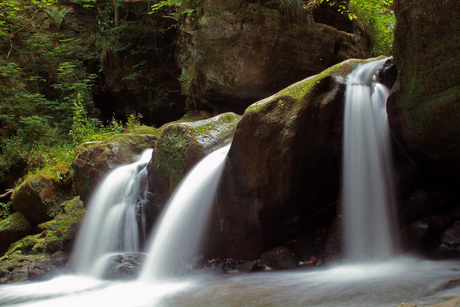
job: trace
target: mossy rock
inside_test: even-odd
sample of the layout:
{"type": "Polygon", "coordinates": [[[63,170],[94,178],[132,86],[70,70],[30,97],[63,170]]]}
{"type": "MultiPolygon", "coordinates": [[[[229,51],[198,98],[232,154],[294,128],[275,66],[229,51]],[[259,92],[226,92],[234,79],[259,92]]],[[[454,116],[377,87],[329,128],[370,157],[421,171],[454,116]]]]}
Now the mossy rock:
{"type": "Polygon", "coordinates": [[[12,244],[6,254],[6,256],[14,254],[19,251],[23,254],[51,254],[60,251],[69,251],[69,241],[71,241],[75,235],[77,226],[82,222],[85,211],[83,204],[78,197],[61,204],[62,211],[52,220],[45,223],[39,224],[37,228],[42,231],[38,234],[27,236],[12,244]]]}
{"type": "Polygon", "coordinates": [[[58,252],[51,255],[47,254],[24,255],[22,252],[18,251],[15,253],[10,255],[4,256],[0,258],[0,284],[5,284],[30,280],[42,280],[50,278],[66,271],[65,266],[68,260],[69,256],[62,252],[58,252]]]}
{"type": "Polygon", "coordinates": [[[15,210],[24,214],[31,222],[33,226],[45,222],[54,218],[61,210],[60,204],[64,201],[70,199],[72,190],[71,181],[71,175],[69,171],[67,162],[54,167],[45,169],[39,173],[25,178],[23,182],[16,188],[12,197],[12,203],[15,210]]]}
{"type": "Polygon", "coordinates": [[[52,220],[38,225],[39,234],[29,235],[12,244],[4,256],[0,258],[0,283],[6,283],[27,280],[47,278],[63,270],[67,262],[72,243],[79,226],[83,219],[85,212],[82,201],[77,196],[73,199],[65,202],[61,204],[61,212],[52,220]]]}
{"type": "Polygon", "coordinates": [[[75,190],[80,197],[84,201],[88,199],[97,184],[106,173],[115,167],[124,164],[131,163],[136,155],[140,155],[143,151],[154,146],[159,130],[149,127],[144,127],[127,134],[122,134],[114,136],[102,141],[82,143],[76,150],[77,154],[72,164],[73,174],[73,183],[75,190]],[[144,132],[149,134],[142,134],[144,132]]]}
{"type": "Polygon", "coordinates": [[[408,155],[425,167],[438,174],[455,176],[458,180],[460,176],[460,57],[458,50],[460,43],[460,39],[456,33],[460,33],[460,1],[444,1],[430,0],[422,1],[400,0],[395,7],[396,24],[394,46],[394,60],[398,70],[398,79],[388,100],[388,111],[391,130],[408,155]]]}
{"type": "Polygon", "coordinates": [[[161,202],[165,201],[192,167],[199,161],[211,152],[230,142],[240,117],[233,113],[224,113],[209,119],[190,122],[176,122],[168,124],[162,128],[162,132],[158,140],[155,145],[154,152],[152,159],[148,166],[150,190],[154,192],[157,197],[161,197],[161,202]]]}
{"type": "Polygon", "coordinates": [[[32,228],[29,221],[25,218],[23,214],[19,212],[15,212],[7,218],[0,221],[0,255],[4,254],[12,243],[22,238],[31,233],[32,228]]]}
{"type": "Polygon", "coordinates": [[[237,127],[222,178],[212,216],[210,236],[206,258],[219,258],[232,257],[238,259],[257,259],[263,250],[305,235],[309,227],[328,227],[334,215],[334,209],[312,217],[317,212],[329,207],[337,200],[340,187],[340,162],[342,143],[344,96],[346,79],[349,73],[360,64],[377,59],[347,60],[328,69],[317,75],[298,82],[263,100],[256,102],[247,108],[237,127]]]}

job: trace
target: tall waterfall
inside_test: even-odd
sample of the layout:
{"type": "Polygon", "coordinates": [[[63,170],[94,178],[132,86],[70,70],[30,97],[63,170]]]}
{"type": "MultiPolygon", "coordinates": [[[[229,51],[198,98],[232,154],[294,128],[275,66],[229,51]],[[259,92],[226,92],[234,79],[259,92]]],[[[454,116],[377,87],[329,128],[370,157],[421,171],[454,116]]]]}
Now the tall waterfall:
{"type": "Polygon", "coordinates": [[[195,166],[182,182],[170,199],[156,224],[150,248],[148,252],[149,257],[142,270],[140,278],[147,280],[160,280],[173,276],[198,253],[203,234],[208,222],[210,210],[212,205],[230,145],[228,145],[207,156],[195,166]]]}
{"type": "Polygon", "coordinates": [[[393,179],[390,137],[386,111],[386,102],[389,92],[386,87],[375,81],[375,72],[382,67],[386,59],[362,64],[349,75],[347,85],[345,101],[343,152],[343,163],[342,192],[344,213],[345,247],[346,256],[351,260],[372,260],[389,258],[395,254],[395,238],[393,210],[395,204],[393,188],[393,179]]]}
{"type": "Polygon", "coordinates": [[[104,257],[113,252],[136,252],[140,251],[139,242],[139,225],[137,220],[138,210],[142,210],[142,193],[146,193],[147,171],[146,167],[152,155],[152,149],[147,149],[137,162],[124,166],[119,167],[110,172],[95,191],[89,203],[86,216],[79,232],[73,253],[72,266],[77,274],[90,275],[98,277],[103,273],[104,265],[104,257]]]}

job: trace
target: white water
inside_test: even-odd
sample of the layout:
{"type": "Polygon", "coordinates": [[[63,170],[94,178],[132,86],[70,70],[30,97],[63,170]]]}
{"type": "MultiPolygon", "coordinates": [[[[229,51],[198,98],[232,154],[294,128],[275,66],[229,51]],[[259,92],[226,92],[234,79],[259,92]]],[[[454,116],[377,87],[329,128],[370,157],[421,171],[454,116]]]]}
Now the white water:
{"type": "Polygon", "coordinates": [[[393,187],[393,179],[390,137],[386,111],[386,102],[389,92],[387,88],[381,84],[373,81],[374,74],[384,63],[386,59],[378,61],[362,64],[349,75],[346,90],[344,125],[342,190],[346,256],[350,261],[377,260],[389,259],[394,256],[396,250],[393,209],[395,205],[393,187]]]}
{"type": "Polygon", "coordinates": [[[105,261],[112,252],[139,252],[139,227],[137,219],[137,210],[142,206],[140,196],[145,188],[147,177],[146,166],[152,155],[152,149],[148,149],[142,154],[137,162],[116,168],[108,174],[92,195],[85,218],[80,229],[72,255],[72,266],[77,274],[99,277],[103,274],[105,261]]]}
{"type": "Polygon", "coordinates": [[[141,279],[153,280],[160,280],[174,276],[198,253],[201,240],[209,218],[210,209],[214,199],[216,191],[230,145],[228,145],[208,155],[197,164],[181,183],[167,204],[155,228],[151,246],[148,253],[149,257],[144,265],[141,275],[141,279]]]}

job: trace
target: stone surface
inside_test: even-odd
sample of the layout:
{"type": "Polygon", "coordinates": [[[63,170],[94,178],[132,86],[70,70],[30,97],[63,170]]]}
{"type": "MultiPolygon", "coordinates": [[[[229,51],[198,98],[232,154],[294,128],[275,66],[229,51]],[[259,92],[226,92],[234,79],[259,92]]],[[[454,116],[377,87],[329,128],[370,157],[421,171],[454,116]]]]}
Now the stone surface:
{"type": "Polygon", "coordinates": [[[362,60],[349,60],[330,68],[318,75],[301,81],[273,95],[250,106],[245,112],[237,127],[222,179],[212,217],[208,249],[206,257],[233,257],[239,259],[257,259],[262,250],[272,248],[285,242],[302,236],[317,226],[329,227],[335,212],[333,205],[337,200],[340,184],[340,160],[343,124],[343,108],[346,77],[362,60]],[[333,209],[326,214],[314,214],[328,207],[333,209]]]}
{"type": "Polygon", "coordinates": [[[39,173],[26,178],[15,190],[12,197],[12,203],[15,210],[24,214],[31,222],[33,226],[53,219],[61,210],[60,206],[62,202],[71,198],[72,185],[71,184],[71,176],[66,163],[52,168],[43,170],[39,173]]]}
{"type": "Polygon", "coordinates": [[[364,37],[338,30],[330,25],[315,22],[310,11],[297,7],[290,11],[287,7],[283,9],[278,1],[239,1],[218,0],[214,1],[191,1],[183,4],[183,9],[194,12],[189,14],[182,14],[179,23],[181,31],[181,48],[178,55],[178,60],[182,70],[182,91],[194,100],[217,109],[236,105],[243,109],[253,102],[266,97],[299,80],[318,73],[331,66],[350,58],[363,58],[369,56],[367,41],[364,37]]]}
{"type": "Polygon", "coordinates": [[[190,122],[174,122],[162,127],[162,132],[158,140],[155,145],[152,159],[148,166],[150,191],[154,193],[155,203],[164,204],[180,182],[191,169],[198,162],[208,154],[231,141],[235,129],[240,117],[233,113],[224,113],[209,119],[190,122]]]}
{"type": "Polygon", "coordinates": [[[15,212],[7,218],[0,221],[0,256],[4,254],[9,248],[10,244],[22,238],[31,233],[32,228],[29,221],[25,218],[23,214],[19,212],[15,212]]]}
{"type": "Polygon", "coordinates": [[[141,134],[136,134],[136,130],[132,133],[116,135],[105,140],[83,143],[76,150],[77,154],[72,164],[73,174],[73,184],[77,193],[83,201],[87,200],[103,176],[110,170],[119,165],[132,162],[134,156],[139,155],[146,149],[153,147],[157,138],[159,131],[153,128],[139,128],[141,134]]]}
{"type": "Polygon", "coordinates": [[[78,197],[65,202],[61,205],[61,211],[53,220],[40,224],[36,228],[41,233],[27,236],[12,244],[5,255],[6,256],[14,254],[18,252],[22,255],[33,254],[52,254],[59,251],[70,251],[71,243],[78,227],[84,217],[85,209],[83,208],[83,204],[78,197]]]}
{"type": "Polygon", "coordinates": [[[276,270],[288,269],[292,269],[297,266],[297,262],[295,257],[286,247],[282,246],[262,253],[261,256],[261,263],[266,266],[276,270]]]}
{"type": "Polygon", "coordinates": [[[396,21],[394,48],[394,60],[398,70],[398,78],[388,100],[387,108],[391,130],[397,141],[410,157],[432,173],[451,176],[458,180],[460,176],[460,125],[458,124],[460,115],[460,56],[458,49],[460,38],[452,33],[460,33],[460,2],[455,0],[440,1],[436,0],[417,1],[411,0],[399,0],[394,2],[396,21]]]}
{"type": "Polygon", "coordinates": [[[412,223],[404,232],[401,239],[403,246],[407,251],[420,253],[431,256],[433,251],[435,240],[438,239],[442,232],[452,225],[452,218],[448,216],[429,216],[412,223]]]}
{"type": "Polygon", "coordinates": [[[435,256],[438,258],[456,258],[460,257],[460,223],[455,223],[454,226],[447,229],[443,232],[436,247],[435,252],[435,256]]]}
{"type": "Polygon", "coordinates": [[[108,261],[106,265],[106,269],[103,275],[103,279],[114,280],[133,280],[139,275],[141,267],[145,260],[146,254],[132,253],[131,254],[115,255],[111,257],[108,261]]]}

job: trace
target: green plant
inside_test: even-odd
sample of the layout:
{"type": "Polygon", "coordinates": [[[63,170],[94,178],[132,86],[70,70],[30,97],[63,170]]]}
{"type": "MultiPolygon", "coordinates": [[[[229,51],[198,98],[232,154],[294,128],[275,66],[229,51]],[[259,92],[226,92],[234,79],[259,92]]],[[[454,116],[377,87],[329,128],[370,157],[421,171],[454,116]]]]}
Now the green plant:
{"type": "Polygon", "coordinates": [[[6,202],[0,202],[0,219],[3,219],[7,217],[13,213],[13,208],[11,200],[6,202]]]}
{"type": "Polygon", "coordinates": [[[125,130],[131,131],[135,129],[136,128],[141,126],[141,121],[142,115],[139,113],[133,113],[129,115],[128,120],[126,124],[126,128],[125,130]]]}
{"type": "Polygon", "coordinates": [[[393,0],[349,0],[348,2],[344,1],[328,0],[310,0],[306,6],[308,9],[312,9],[318,6],[323,2],[327,2],[331,5],[337,5],[340,12],[347,15],[352,20],[356,20],[360,26],[368,31],[373,41],[373,48],[372,52],[374,56],[383,55],[389,55],[392,53],[393,37],[393,32],[395,24],[395,17],[392,8],[393,4],[393,0]]]}

